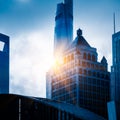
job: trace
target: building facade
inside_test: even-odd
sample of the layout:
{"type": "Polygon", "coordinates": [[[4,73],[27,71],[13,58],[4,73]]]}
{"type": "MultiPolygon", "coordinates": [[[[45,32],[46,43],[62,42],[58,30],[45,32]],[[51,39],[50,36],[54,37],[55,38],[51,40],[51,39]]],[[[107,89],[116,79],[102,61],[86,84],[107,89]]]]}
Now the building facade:
{"type": "Polygon", "coordinates": [[[64,52],[64,50],[68,44],[70,44],[73,39],[73,0],[64,0],[64,3],[59,3],[57,6],[55,21],[55,25],[54,40],[54,53],[55,55],[59,53],[57,52],[61,53],[63,50],[64,52]]]}
{"type": "Polygon", "coordinates": [[[59,59],[57,65],[47,73],[47,80],[51,84],[49,84],[47,93],[49,98],[51,97],[53,100],[62,101],[66,103],[74,104],[75,106],[79,106],[85,108],[105,117],[107,117],[107,101],[108,103],[110,97],[109,94],[110,77],[110,73],[108,71],[108,66],[107,61],[105,57],[102,58],[101,62],[98,62],[97,59],[98,55],[96,51],[96,48],[91,47],[82,35],[82,30],[78,29],[77,32],[77,36],[70,46],[63,54],[62,58],[59,59]]]}
{"type": "Polygon", "coordinates": [[[0,33],[0,94],[3,93],[9,93],[9,37],[5,35],[0,33]]]}
{"type": "Polygon", "coordinates": [[[110,100],[112,101],[108,102],[108,115],[110,120],[116,120],[120,119],[120,113],[119,115],[120,111],[120,31],[116,33],[115,32],[114,30],[114,34],[112,36],[112,59],[111,74],[111,78],[110,89],[111,87],[110,95],[111,99],[110,100]]]}
{"type": "Polygon", "coordinates": [[[111,100],[118,101],[120,101],[120,32],[118,32],[112,35],[112,61],[113,61],[111,69],[111,100]]]}

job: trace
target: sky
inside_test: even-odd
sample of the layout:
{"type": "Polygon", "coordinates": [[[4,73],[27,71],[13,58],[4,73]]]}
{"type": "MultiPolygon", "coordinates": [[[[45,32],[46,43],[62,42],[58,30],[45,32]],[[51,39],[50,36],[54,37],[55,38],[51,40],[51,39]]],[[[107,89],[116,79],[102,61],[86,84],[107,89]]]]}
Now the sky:
{"type": "MultiPolygon", "coordinates": [[[[55,15],[57,3],[63,2],[63,0],[0,0],[0,33],[7,34],[10,38],[10,93],[30,96],[41,97],[46,97],[46,73],[50,66],[52,62],[53,56],[54,32],[55,22],[55,15]]],[[[76,30],[80,27],[83,31],[83,35],[88,42],[91,46],[97,48],[98,57],[98,61],[100,61],[104,55],[108,62],[108,68],[109,72],[112,64],[112,45],[113,23],[113,14],[115,11],[116,19],[116,32],[120,30],[120,0],[73,0],[74,4],[73,10],[74,12],[74,40],[76,36],[76,30]]]]}

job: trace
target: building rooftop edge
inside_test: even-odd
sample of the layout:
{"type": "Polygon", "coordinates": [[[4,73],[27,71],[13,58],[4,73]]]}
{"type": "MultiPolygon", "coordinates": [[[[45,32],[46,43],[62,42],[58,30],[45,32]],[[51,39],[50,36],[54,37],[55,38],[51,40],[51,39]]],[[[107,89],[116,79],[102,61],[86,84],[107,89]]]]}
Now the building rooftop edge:
{"type": "Polygon", "coordinates": [[[11,96],[16,97],[22,97],[30,99],[35,100],[44,104],[47,104],[48,105],[56,108],[67,112],[73,114],[78,117],[83,118],[81,119],[86,119],[86,120],[90,118],[90,117],[94,119],[91,120],[106,120],[104,118],[86,109],[79,107],[77,107],[73,105],[61,102],[55,101],[56,100],[51,100],[46,98],[42,98],[30,96],[28,96],[17,94],[0,94],[0,97],[4,96],[8,96],[13,97],[11,96]],[[79,112],[80,111],[82,112],[79,112]]]}

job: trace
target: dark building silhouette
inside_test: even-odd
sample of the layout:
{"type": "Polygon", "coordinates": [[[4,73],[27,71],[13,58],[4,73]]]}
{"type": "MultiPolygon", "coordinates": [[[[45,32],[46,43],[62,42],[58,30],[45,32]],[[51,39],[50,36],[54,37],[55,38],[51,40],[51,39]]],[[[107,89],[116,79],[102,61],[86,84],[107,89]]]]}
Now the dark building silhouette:
{"type": "Polygon", "coordinates": [[[110,99],[109,91],[110,81],[110,74],[108,71],[108,66],[107,61],[105,57],[104,56],[100,62],[97,61],[97,59],[98,55],[96,51],[96,48],[91,47],[87,41],[85,39],[82,34],[82,30],[78,29],[77,32],[77,36],[68,49],[64,51],[62,57],[61,55],[61,60],[58,60],[59,64],[56,65],[54,69],[50,69],[50,70],[47,74],[47,81],[49,81],[47,87],[47,97],[53,99],[53,100],[62,101],[66,103],[74,104],[75,106],[79,106],[87,109],[107,118],[107,103],[110,99]]]}
{"type": "Polygon", "coordinates": [[[26,96],[11,94],[1,94],[0,97],[0,119],[3,120],[9,120],[7,119],[14,120],[105,120],[103,117],[99,116],[96,114],[85,109],[76,107],[72,105],[67,104],[60,102],[56,102],[58,101],[51,100],[44,98],[38,98],[34,97],[26,96]]]}
{"type": "Polygon", "coordinates": [[[55,33],[54,40],[54,51],[55,55],[62,53],[66,47],[66,46],[70,44],[73,39],[73,0],[64,0],[64,3],[59,3],[57,6],[55,21],[55,30],[54,35],[55,33]]]}
{"type": "Polygon", "coordinates": [[[3,93],[9,93],[9,36],[7,36],[3,34],[0,33],[0,47],[1,45],[0,54],[0,94],[3,93]]]}

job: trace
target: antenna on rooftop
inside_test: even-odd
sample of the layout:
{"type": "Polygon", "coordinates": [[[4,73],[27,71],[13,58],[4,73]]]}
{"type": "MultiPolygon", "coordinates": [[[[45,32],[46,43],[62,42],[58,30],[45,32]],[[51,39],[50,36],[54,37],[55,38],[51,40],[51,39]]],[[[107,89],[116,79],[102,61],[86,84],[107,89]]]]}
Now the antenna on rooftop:
{"type": "Polygon", "coordinates": [[[114,12],[113,16],[114,28],[114,35],[116,31],[116,27],[115,18],[115,14],[114,12]]]}

